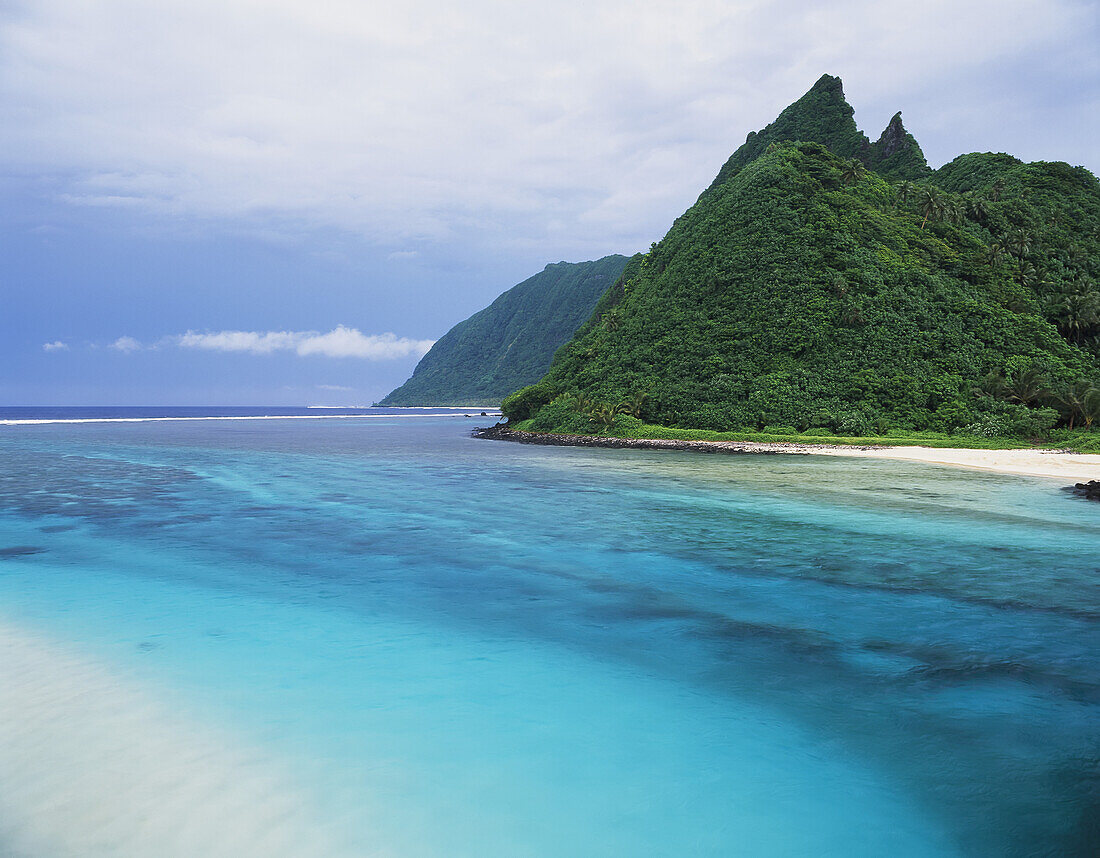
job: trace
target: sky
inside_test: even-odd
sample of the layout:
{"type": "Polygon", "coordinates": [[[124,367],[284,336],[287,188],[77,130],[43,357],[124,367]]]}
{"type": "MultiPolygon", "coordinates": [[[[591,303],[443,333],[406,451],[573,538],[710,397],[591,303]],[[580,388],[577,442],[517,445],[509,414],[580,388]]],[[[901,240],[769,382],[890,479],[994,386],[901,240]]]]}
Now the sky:
{"type": "Polygon", "coordinates": [[[858,124],[874,140],[897,109],[935,167],[967,151],[1007,151],[1026,160],[1064,160],[1100,173],[1100,3],[1075,0],[843,0],[711,0],[405,1],[312,0],[0,0],[0,405],[247,405],[370,404],[404,381],[434,340],[509,287],[556,261],[578,261],[647,249],[694,200],[749,131],[762,128],[825,73],[841,76],[858,124]]]}

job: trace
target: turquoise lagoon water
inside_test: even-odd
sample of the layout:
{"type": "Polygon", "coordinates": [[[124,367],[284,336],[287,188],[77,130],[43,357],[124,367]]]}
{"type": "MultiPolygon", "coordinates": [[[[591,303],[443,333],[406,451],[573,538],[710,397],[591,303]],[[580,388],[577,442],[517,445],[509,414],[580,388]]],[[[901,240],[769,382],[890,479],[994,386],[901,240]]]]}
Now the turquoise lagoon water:
{"type": "Polygon", "coordinates": [[[24,856],[318,855],[323,856],[787,856],[1095,855],[1100,841],[1100,506],[1069,497],[1053,482],[886,461],[789,456],[739,456],[531,447],[470,439],[473,420],[372,411],[372,418],[0,425],[0,854],[24,856]]]}

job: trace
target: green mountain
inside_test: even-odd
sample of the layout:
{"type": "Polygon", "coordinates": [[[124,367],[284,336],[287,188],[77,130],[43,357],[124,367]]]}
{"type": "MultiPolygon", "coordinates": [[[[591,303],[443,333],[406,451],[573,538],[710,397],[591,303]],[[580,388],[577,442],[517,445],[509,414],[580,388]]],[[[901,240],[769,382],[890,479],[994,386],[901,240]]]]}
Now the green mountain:
{"type": "Polygon", "coordinates": [[[1025,164],[1006,155],[966,154],[933,173],[897,115],[875,145],[858,133],[838,79],[827,76],[733,154],[711,186],[646,255],[632,262],[573,339],[559,351],[546,378],[505,401],[505,413],[542,431],[628,431],[631,419],[679,427],[731,431],[771,427],[818,428],[854,435],[897,430],[969,431],[982,435],[1036,435],[1058,422],[1072,427],[1100,419],[1100,183],[1089,171],[1062,163],[1025,164]]]}
{"type": "Polygon", "coordinates": [[[408,381],[385,397],[380,404],[387,406],[436,405],[499,405],[503,397],[517,388],[538,380],[549,367],[555,352],[590,315],[598,299],[620,275],[628,258],[611,254],[593,262],[548,264],[544,270],[502,294],[488,307],[456,325],[442,337],[420,361],[408,381]]]}

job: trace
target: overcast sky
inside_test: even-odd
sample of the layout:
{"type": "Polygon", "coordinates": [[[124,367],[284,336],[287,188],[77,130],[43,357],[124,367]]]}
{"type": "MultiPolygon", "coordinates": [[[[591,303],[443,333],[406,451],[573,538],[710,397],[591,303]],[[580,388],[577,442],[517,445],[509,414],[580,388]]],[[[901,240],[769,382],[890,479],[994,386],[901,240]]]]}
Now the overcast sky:
{"type": "Polygon", "coordinates": [[[301,0],[0,0],[0,404],[369,404],[403,381],[433,339],[547,263],[645,250],[697,196],[749,131],[759,129],[827,72],[841,76],[861,127],[873,140],[898,109],[935,167],[966,151],[1007,151],[1027,160],[1065,160],[1100,172],[1100,6],[1062,0],[784,2],[771,0],[488,2],[301,0]]]}

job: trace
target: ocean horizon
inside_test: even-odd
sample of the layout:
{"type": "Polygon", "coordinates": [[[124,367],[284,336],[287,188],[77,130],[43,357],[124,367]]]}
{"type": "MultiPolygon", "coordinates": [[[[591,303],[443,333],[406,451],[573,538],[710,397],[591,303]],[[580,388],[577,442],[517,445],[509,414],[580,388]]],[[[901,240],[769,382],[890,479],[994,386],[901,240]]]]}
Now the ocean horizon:
{"type": "Polygon", "coordinates": [[[389,417],[461,417],[500,416],[500,409],[481,406],[401,406],[389,407],[342,405],[274,406],[128,406],[0,406],[0,425],[47,423],[172,421],[193,420],[266,419],[290,418],[295,419],[312,419],[346,417],[374,418],[389,417]]]}
{"type": "Polygon", "coordinates": [[[208,856],[943,855],[1086,854],[1097,837],[1095,750],[1100,739],[1100,543],[1094,506],[1063,493],[1058,482],[886,460],[648,452],[507,444],[469,437],[483,409],[351,409],[325,420],[312,409],[3,409],[0,423],[0,853],[22,856],[208,856]]]}

